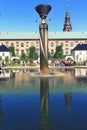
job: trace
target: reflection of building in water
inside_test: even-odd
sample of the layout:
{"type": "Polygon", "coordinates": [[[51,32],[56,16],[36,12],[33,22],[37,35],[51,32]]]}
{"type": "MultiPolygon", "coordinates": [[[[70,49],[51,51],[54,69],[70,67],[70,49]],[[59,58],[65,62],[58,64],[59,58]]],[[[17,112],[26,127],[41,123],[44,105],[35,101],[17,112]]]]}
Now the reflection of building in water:
{"type": "Polygon", "coordinates": [[[10,78],[10,70],[1,70],[0,73],[0,79],[3,79],[10,78]]]}
{"type": "Polygon", "coordinates": [[[64,95],[65,99],[66,107],[67,110],[70,111],[70,106],[72,94],[70,93],[65,93],[64,95]]]}
{"type": "Polygon", "coordinates": [[[48,100],[49,96],[48,98],[49,94],[49,82],[48,78],[41,78],[40,81],[40,92],[41,106],[41,129],[44,130],[48,130],[49,129],[48,122],[48,100]]]}
{"type": "Polygon", "coordinates": [[[63,77],[63,81],[64,85],[68,85],[75,84],[75,70],[73,69],[67,70],[69,69],[65,70],[65,74],[67,75],[63,77]]]}
{"type": "Polygon", "coordinates": [[[87,69],[75,68],[75,77],[87,77],[87,69]]]}
{"type": "MultiPolygon", "coordinates": [[[[67,89],[68,86],[72,88],[72,84],[74,86],[76,81],[75,80],[75,73],[74,69],[70,70],[72,69],[68,70],[69,69],[65,70],[64,74],[66,75],[62,76],[54,77],[50,79],[48,80],[50,80],[49,85],[51,89],[51,87],[55,88],[56,86],[57,89],[65,87],[64,88],[66,87],[67,89]]],[[[52,90],[56,92],[56,89],[52,90]]],[[[64,89],[63,89],[64,91],[66,90],[64,89]]]]}
{"type": "Polygon", "coordinates": [[[24,73],[23,70],[21,71],[15,72],[15,80],[22,81],[24,81],[29,79],[29,72],[24,73]]]}

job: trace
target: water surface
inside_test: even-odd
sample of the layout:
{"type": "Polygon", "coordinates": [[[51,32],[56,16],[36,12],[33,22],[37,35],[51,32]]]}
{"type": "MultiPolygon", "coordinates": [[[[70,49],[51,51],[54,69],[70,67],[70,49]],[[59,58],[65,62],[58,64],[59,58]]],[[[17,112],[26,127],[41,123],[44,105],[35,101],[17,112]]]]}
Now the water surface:
{"type": "Polygon", "coordinates": [[[27,70],[26,72],[20,71],[16,72],[10,71],[1,75],[0,80],[0,130],[59,130],[87,130],[87,74],[87,70],[86,69],[64,70],[64,69],[59,71],[65,73],[65,76],[52,77],[48,78],[31,77],[29,71],[27,70]]]}

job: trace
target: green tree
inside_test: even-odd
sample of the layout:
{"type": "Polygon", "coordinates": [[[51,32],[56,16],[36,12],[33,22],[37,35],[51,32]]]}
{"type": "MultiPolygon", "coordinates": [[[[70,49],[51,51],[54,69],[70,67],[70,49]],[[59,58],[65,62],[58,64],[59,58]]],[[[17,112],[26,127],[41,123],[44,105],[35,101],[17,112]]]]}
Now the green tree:
{"type": "Polygon", "coordinates": [[[0,61],[2,61],[2,56],[0,56],[0,61]]]}
{"type": "Polygon", "coordinates": [[[62,47],[63,46],[57,46],[56,49],[56,51],[54,55],[54,58],[64,58],[62,47]]]}
{"type": "Polygon", "coordinates": [[[9,50],[12,54],[12,56],[15,56],[14,46],[11,46],[10,45],[9,50]]]}
{"type": "Polygon", "coordinates": [[[49,51],[48,52],[48,59],[52,58],[51,57],[51,55],[49,51]]]}
{"type": "Polygon", "coordinates": [[[76,55],[76,62],[78,62],[78,59],[79,55],[76,55]]]}
{"type": "Polygon", "coordinates": [[[38,53],[36,52],[36,48],[33,46],[32,45],[29,49],[29,60],[30,58],[36,60],[34,59],[38,59],[38,53]]]}
{"type": "Polygon", "coordinates": [[[22,53],[20,59],[21,57],[21,60],[25,61],[27,56],[26,55],[24,52],[22,53]]]}
{"type": "Polygon", "coordinates": [[[6,64],[9,64],[9,57],[7,56],[6,55],[5,60],[6,64]]]}

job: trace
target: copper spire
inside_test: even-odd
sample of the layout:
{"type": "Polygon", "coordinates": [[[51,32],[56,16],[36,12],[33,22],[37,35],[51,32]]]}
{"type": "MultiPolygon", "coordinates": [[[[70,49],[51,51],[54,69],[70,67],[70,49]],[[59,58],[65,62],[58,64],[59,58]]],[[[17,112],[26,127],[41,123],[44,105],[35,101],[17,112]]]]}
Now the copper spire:
{"type": "Polygon", "coordinates": [[[65,17],[65,21],[63,31],[67,32],[71,32],[72,31],[72,27],[70,21],[70,15],[68,11],[67,9],[65,17]]]}

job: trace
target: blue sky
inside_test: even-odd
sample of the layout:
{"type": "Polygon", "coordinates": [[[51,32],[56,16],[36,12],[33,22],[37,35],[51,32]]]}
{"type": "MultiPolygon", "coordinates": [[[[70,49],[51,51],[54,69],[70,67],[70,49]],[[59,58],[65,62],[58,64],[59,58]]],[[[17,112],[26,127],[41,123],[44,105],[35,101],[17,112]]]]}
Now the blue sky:
{"type": "Polygon", "coordinates": [[[67,6],[71,17],[71,22],[73,30],[74,31],[87,31],[87,0],[0,0],[0,31],[15,32],[23,32],[38,31],[39,25],[39,23],[35,22],[35,20],[40,19],[39,16],[35,10],[35,6],[39,4],[48,4],[52,6],[52,9],[48,15],[49,18],[51,18],[51,21],[47,21],[47,23],[49,27],[49,31],[62,31],[63,29],[65,14],[67,8],[67,6]]]}

